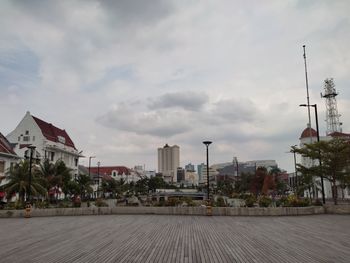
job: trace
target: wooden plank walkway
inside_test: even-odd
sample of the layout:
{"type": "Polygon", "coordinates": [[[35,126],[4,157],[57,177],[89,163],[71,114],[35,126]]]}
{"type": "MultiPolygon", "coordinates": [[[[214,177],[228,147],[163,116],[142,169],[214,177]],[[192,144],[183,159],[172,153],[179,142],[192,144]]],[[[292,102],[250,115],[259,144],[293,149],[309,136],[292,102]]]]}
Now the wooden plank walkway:
{"type": "Polygon", "coordinates": [[[23,219],[19,218],[7,219],[0,219],[0,262],[137,262],[147,263],[160,262],[184,262],[188,263],[205,262],[344,262],[350,263],[350,215],[326,215],[291,217],[226,217],[139,215],[109,215],[105,216],[55,217],[23,219]]]}

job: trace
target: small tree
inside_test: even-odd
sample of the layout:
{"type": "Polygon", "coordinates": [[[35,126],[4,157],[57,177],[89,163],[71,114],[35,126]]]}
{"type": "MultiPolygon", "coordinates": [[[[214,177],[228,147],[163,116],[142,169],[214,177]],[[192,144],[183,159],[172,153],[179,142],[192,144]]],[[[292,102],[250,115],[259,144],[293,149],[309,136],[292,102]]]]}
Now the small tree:
{"type": "MultiPolygon", "coordinates": [[[[7,193],[7,197],[10,198],[13,194],[18,193],[19,195],[19,200],[23,203],[25,199],[26,194],[28,194],[29,188],[29,161],[25,160],[18,163],[16,163],[12,169],[8,169],[6,173],[8,182],[3,187],[7,193]]],[[[31,194],[35,196],[35,195],[39,195],[46,196],[46,191],[45,184],[44,180],[33,171],[32,175],[30,189],[31,187],[31,194]]]]}
{"type": "Polygon", "coordinates": [[[350,145],[349,141],[341,138],[335,138],[329,141],[322,141],[310,144],[305,144],[304,148],[298,149],[295,148],[295,151],[305,157],[310,158],[314,160],[318,159],[322,160],[322,167],[318,166],[312,167],[311,168],[300,165],[298,167],[306,170],[313,176],[319,176],[322,174],[324,178],[330,182],[332,186],[332,193],[334,204],[337,204],[338,193],[337,192],[337,184],[343,182],[348,175],[347,169],[349,168],[350,162],[350,145]]]}

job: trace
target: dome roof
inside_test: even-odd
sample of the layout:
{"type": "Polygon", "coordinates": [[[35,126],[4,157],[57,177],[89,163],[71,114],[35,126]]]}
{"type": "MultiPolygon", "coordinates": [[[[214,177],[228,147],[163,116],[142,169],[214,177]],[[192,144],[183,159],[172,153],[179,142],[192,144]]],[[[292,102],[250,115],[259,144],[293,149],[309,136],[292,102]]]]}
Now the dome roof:
{"type": "MultiPolygon", "coordinates": [[[[308,128],[305,128],[301,134],[300,139],[307,138],[309,138],[310,136],[310,128],[306,127],[308,128]]],[[[311,137],[318,137],[317,136],[317,134],[316,129],[315,131],[312,127],[311,129],[311,137]]]]}

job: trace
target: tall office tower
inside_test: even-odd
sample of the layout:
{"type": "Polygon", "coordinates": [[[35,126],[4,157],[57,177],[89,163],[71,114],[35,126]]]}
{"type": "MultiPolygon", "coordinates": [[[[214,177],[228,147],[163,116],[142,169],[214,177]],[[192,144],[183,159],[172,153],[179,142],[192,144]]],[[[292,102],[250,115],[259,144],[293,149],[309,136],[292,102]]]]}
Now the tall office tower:
{"type": "Polygon", "coordinates": [[[197,164],[197,168],[198,178],[199,182],[202,181],[202,172],[203,168],[205,165],[206,164],[202,163],[198,165],[197,164]]]}
{"type": "Polygon", "coordinates": [[[193,164],[189,163],[190,164],[185,165],[185,171],[194,172],[195,170],[195,166],[193,164]]]}
{"type": "Polygon", "coordinates": [[[177,180],[177,169],[180,165],[180,150],[178,145],[170,146],[167,143],[164,147],[160,148],[158,148],[158,172],[162,173],[165,181],[170,182],[176,182],[177,180]]]}

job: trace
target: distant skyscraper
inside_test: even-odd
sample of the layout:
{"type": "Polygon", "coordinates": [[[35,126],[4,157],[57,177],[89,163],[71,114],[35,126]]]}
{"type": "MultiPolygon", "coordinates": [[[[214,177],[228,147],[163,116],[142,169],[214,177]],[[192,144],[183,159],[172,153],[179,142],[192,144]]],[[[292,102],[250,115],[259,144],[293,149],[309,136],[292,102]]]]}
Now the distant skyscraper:
{"type": "Polygon", "coordinates": [[[178,145],[170,146],[167,143],[164,147],[160,148],[158,148],[158,172],[162,173],[164,177],[165,180],[169,182],[176,182],[177,180],[177,169],[180,165],[180,150],[178,145]]]}
{"type": "Polygon", "coordinates": [[[197,166],[198,180],[201,181],[202,179],[202,172],[203,168],[205,165],[206,164],[202,163],[198,165],[197,166]]]}
{"type": "Polygon", "coordinates": [[[177,170],[177,182],[179,183],[184,181],[185,179],[185,171],[182,167],[178,167],[177,170]]]}
{"type": "Polygon", "coordinates": [[[196,171],[195,170],[195,166],[193,164],[189,163],[190,164],[185,165],[185,171],[192,172],[196,171]]]}

